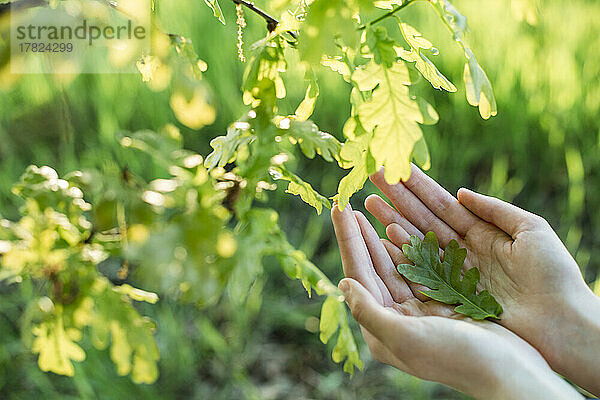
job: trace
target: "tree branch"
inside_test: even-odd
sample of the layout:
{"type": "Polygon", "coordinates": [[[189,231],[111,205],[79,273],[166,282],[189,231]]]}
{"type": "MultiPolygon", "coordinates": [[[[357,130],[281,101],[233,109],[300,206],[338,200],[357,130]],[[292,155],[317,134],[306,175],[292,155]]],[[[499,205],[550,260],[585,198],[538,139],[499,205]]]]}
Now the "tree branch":
{"type": "Polygon", "coordinates": [[[46,0],[19,0],[21,1],[16,1],[5,3],[0,4],[0,17],[7,13],[11,10],[21,10],[40,6],[48,4],[46,0]]]}
{"type": "Polygon", "coordinates": [[[279,21],[262,10],[255,6],[253,2],[248,1],[244,0],[231,0],[237,5],[242,5],[246,7],[260,16],[267,22],[267,28],[269,32],[274,31],[276,27],[279,23],[279,21]]]}

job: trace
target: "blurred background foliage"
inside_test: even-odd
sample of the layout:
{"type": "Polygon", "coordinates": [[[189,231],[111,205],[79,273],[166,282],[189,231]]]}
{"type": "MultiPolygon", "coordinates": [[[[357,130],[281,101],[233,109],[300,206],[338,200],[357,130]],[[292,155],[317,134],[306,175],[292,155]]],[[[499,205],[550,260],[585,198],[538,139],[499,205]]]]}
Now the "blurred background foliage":
{"type": "MultiPolygon", "coordinates": [[[[600,26],[600,3],[594,0],[550,1],[522,0],[455,1],[458,8],[468,17],[471,43],[495,89],[499,116],[485,121],[464,100],[464,89],[460,83],[464,58],[430,8],[418,2],[400,13],[442,51],[435,61],[439,69],[459,88],[455,95],[430,90],[423,96],[436,107],[441,119],[436,126],[422,126],[430,149],[432,165],[429,174],[452,192],[464,186],[505,199],[546,217],[579,263],[587,282],[594,286],[600,272],[600,213],[593,211],[600,206],[600,26]]],[[[107,351],[88,350],[87,361],[77,365],[74,379],[41,372],[35,358],[25,346],[13,321],[18,320],[20,293],[2,285],[0,309],[0,398],[32,398],[135,399],[174,398],[215,399],[362,399],[456,399],[462,396],[442,386],[415,379],[371,360],[361,339],[359,345],[366,368],[351,379],[330,359],[331,343],[328,350],[317,339],[319,303],[308,299],[300,284],[286,278],[274,261],[266,258],[267,278],[254,284],[262,286],[264,295],[251,295],[243,308],[224,301],[205,310],[164,299],[152,307],[142,303],[140,311],[158,321],[157,338],[161,354],[159,381],[152,385],[137,385],[115,373],[107,351]]],[[[209,84],[216,110],[216,122],[196,131],[178,123],[169,104],[169,91],[151,91],[138,75],[88,75],[66,76],[10,74],[6,64],[0,72],[0,214],[9,219],[17,218],[20,202],[9,191],[28,164],[54,166],[60,175],[76,169],[110,166],[121,150],[116,135],[121,131],[158,130],[170,122],[181,130],[185,147],[204,155],[210,152],[209,140],[225,133],[228,124],[246,112],[239,90],[244,66],[237,60],[235,10],[229,1],[221,1],[227,25],[219,24],[202,1],[183,0],[160,3],[161,27],[192,39],[197,54],[209,65],[202,78],[209,84]]],[[[280,223],[292,244],[299,248],[335,282],[342,276],[339,255],[327,212],[318,217],[312,208],[278,189],[268,203],[280,213],[280,223]]],[[[341,129],[349,114],[349,88],[333,71],[319,71],[321,92],[313,119],[322,130],[342,139],[341,129]]],[[[345,171],[320,159],[308,160],[297,156],[295,170],[323,194],[331,197],[345,171]]],[[[246,46],[265,35],[264,21],[247,12],[246,46]]],[[[282,103],[283,112],[292,112],[304,95],[304,84],[290,84],[288,97],[282,103]]],[[[354,208],[362,209],[362,199],[377,191],[370,183],[350,201],[354,208]]],[[[292,68],[284,75],[287,82],[302,82],[302,72],[292,68]]],[[[144,159],[127,158],[127,165],[143,169],[144,159]]],[[[277,2],[257,1],[257,5],[273,11],[277,2]]]]}

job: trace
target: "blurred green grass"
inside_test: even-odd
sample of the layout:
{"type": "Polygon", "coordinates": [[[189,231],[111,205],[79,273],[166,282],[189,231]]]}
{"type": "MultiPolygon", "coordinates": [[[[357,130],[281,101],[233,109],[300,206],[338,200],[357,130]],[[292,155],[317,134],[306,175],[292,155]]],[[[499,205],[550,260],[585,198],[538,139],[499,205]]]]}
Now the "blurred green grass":
{"type": "MultiPolygon", "coordinates": [[[[424,129],[432,157],[431,175],[452,192],[463,186],[503,198],[546,217],[574,255],[590,285],[597,279],[600,269],[600,214],[594,211],[600,204],[600,62],[600,2],[583,0],[542,2],[536,26],[519,20],[511,10],[513,0],[480,2],[461,0],[454,3],[468,17],[471,33],[468,38],[494,86],[498,103],[498,116],[486,122],[467,104],[462,87],[462,56],[435,14],[422,3],[409,7],[401,14],[441,50],[435,64],[460,88],[456,94],[437,92],[422,81],[420,91],[440,113],[440,123],[424,129]]],[[[248,310],[233,309],[225,302],[205,311],[164,301],[145,311],[158,321],[158,338],[162,356],[159,382],[151,386],[138,386],[115,374],[106,352],[89,351],[87,361],[78,366],[74,380],[40,372],[13,323],[20,315],[16,293],[1,286],[0,325],[4,345],[0,347],[0,397],[11,399],[30,398],[139,399],[169,398],[222,399],[245,398],[284,399],[355,399],[361,398],[454,399],[463,397],[444,387],[415,379],[370,360],[366,347],[360,348],[367,368],[350,380],[330,359],[331,346],[323,346],[314,332],[314,316],[318,316],[318,302],[306,299],[300,284],[287,280],[275,264],[268,262],[263,301],[255,295],[248,310]]],[[[60,79],[46,75],[12,76],[3,71],[0,75],[0,213],[6,217],[16,217],[18,204],[9,189],[28,164],[48,164],[63,172],[110,163],[119,150],[115,137],[116,132],[159,128],[168,123],[177,123],[169,105],[169,92],[150,92],[137,75],[83,75],[60,79]]],[[[239,89],[244,66],[236,59],[234,5],[221,1],[229,25],[219,24],[201,1],[160,2],[161,23],[165,29],[192,38],[197,52],[210,66],[203,78],[211,85],[218,114],[215,124],[196,132],[179,125],[187,147],[207,155],[211,138],[224,132],[228,124],[244,112],[239,89]]],[[[334,281],[341,277],[340,262],[328,215],[315,216],[314,210],[279,189],[269,203],[280,212],[281,224],[293,244],[306,252],[334,281]]],[[[334,73],[324,69],[319,73],[321,93],[313,119],[321,128],[341,139],[341,128],[349,113],[349,87],[334,73]]],[[[298,173],[327,196],[334,195],[337,183],[345,172],[320,160],[306,160],[297,155],[298,173]]],[[[282,112],[291,112],[305,93],[301,74],[292,63],[286,76],[289,95],[281,104],[282,112]]],[[[244,47],[264,35],[264,22],[249,15],[244,47]]],[[[350,203],[361,210],[363,198],[377,191],[370,183],[350,203]]]]}

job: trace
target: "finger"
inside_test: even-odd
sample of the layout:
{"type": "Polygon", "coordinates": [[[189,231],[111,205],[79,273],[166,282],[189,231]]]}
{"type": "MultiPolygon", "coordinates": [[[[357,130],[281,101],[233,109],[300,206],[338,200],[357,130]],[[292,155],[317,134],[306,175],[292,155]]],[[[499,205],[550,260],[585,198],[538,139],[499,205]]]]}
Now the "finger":
{"type": "Polygon", "coordinates": [[[425,233],[432,230],[436,235],[442,247],[446,247],[449,242],[454,239],[460,242],[461,238],[457,233],[423,204],[420,199],[401,183],[392,186],[386,183],[382,169],[370,177],[372,181],[392,202],[401,214],[422,232],[425,233]]]}
{"type": "Polygon", "coordinates": [[[375,298],[380,304],[384,304],[384,297],[375,277],[379,280],[373,268],[371,258],[368,252],[361,233],[360,228],[349,204],[341,212],[336,204],[332,210],[331,215],[338,244],[345,276],[359,281],[375,298]]]}
{"type": "Polygon", "coordinates": [[[422,240],[424,237],[423,233],[418,229],[401,214],[397,210],[390,206],[387,202],[377,195],[369,195],[365,201],[365,207],[374,217],[385,226],[387,226],[393,223],[399,224],[401,227],[411,235],[416,235],[422,240]]]}
{"type": "Polygon", "coordinates": [[[372,260],[375,271],[387,288],[392,298],[396,302],[401,303],[413,297],[411,290],[400,274],[396,271],[395,266],[375,230],[363,214],[355,210],[355,215],[360,227],[363,237],[372,260]]]}
{"type": "Polygon", "coordinates": [[[338,286],[343,293],[347,303],[355,320],[381,342],[386,344],[394,354],[397,354],[395,343],[399,343],[399,338],[405,337],[412,338],[415,333],[413,330],[412,318],[400,315],[378,303],[368,290],[355,280],[347,278],[341,280],[338,286]]]}
{"type": "Polygon", "coordinates": [[[477,193],[465,188],[461,188],[458,192],[458,198],[461,203],[476,215],[482,219],[493,224],[515,239],[519,233],[542,226],[546,222],[541,217],[499,199],[477,193]]]}
{"type": "MultiPolygon", "coordinates": [[[[389,224],[386,229],[386,234],[390,240],[390,241],[400,249],[402,245],[410,243],[410,236],[403,227],[397,224],[389,224]]],[[[440,251],[440,258],[442,258],[443,254],[442,248],[440,251]]]]}
{"type": "MultiPolygon", "coordinates": [[[[391,258],[394,265],[405,264],[410,264],[410,260],[405,256],[401,249],[394,244],[388,240],[382,239],[381,241],[386,249],[391,258]]],[[[422,293],[422,291],[426,291],[430,289],[423,285],[415,283],[403,277],[395,270],[396,274],[407,283],[413,295],[418,299],[422,301],[430,300],[431,299],[422,293]]]]}
{"type": "Polygon", "coordinates": [[[408,367],[392,353],[390,349],[386,346],[374,336],[365,328],[362,326],[360,326],[361,331],[364,338],[368,346],[370,351],[373,358],[378,361],[386,364],[391,365],[405,372],[409,373],[408,367]]]}
{"type": "MultiPolygon", "coordinates": [[[[410,369],[417,368],[410,373],[426,378],[431,375],[424,369],[423,363],[418,360],[423,357],[435,359],[440,350],[447,348],[448,341],[456,336],[455,322],[451,323],[444,321],[451,321],[445,318],[425,316],[419,317],[406,316],[378,304],[371,294],[355,280],[346,278],[341,281],[339,286],[356,321],[381,343],[399,360],[410,369]]],[[[413,299],[407,303],[413,302],[420,303],[417,299],[413,299]]]]}
{"type": "Polygon", "coordinates": [[[464,237],[469,228],[479,221],[479,218],[458,202],[459,201],[434,180],[413,164],[411,164],[412,168],[411,176],[404,184],[407,188],[419,198],[426,207],[430,210],[438,217],[445,222],[455,231],[460,235],[464,237]]]}

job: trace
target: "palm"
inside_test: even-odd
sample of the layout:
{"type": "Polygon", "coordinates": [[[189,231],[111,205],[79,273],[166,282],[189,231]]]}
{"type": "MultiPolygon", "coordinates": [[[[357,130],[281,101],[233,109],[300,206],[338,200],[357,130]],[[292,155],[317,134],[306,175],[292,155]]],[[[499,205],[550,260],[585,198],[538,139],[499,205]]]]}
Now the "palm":
{"type": "MultiPolygon", "coordinates": [[[[562,341],[553,328],[564,315],[560,315],[562,300],[588,290],[577,265],[553,230],[542,218],[496,199],[486,197],[467,191],[459,192],[459,201],[417,168],[413,167],[412,176],[407,182],[388,186],[381,171],[370,178],[394,204],[395,210],[378,196],[371,196],[365,202],[367,209],[383,224],[387,227],[386,232],[391,242],[384,243],[390,254],[400,253],[398,246],[407,242],[410,235],[422,237],[424,232],[433,231],[444,248],[453,238],[468,251],[465,268],[479,267],[481,274],[480,289],[488,289],[504,308],[501,324],[530,342],[553,362],[553,348],[562,341]],[[553,309],[553,314],[545,318],[530,318],[543,313],[553,309]]],[[[419,298],[414,284],[409,284],[419,298]]]]}
{"type": "MultiPolygon", "coordinates": [[[[367,289],[379,304],[399,316],[417,317],[418,325],[416,329],[427,336],[426,345],[409,349],[403,348],[402,344],[406,338],[401,334],[393,335],[393,341],[400,343],[383,343],[367,330],[361,327],[364,336],[374,358],[422,378],[451,383],[452,377],[447,376],[447,369],[431,368],[430,363],[435,359],[447,362],[460,358],[476,360],[465,365],[458,363],[453,370],[456,376],[472,376],[477,368],[488,363],[493,363],[500,352],[515,352],[543,368],[547,368],[547,364],[536,350],[523,340],[502,326],[489,321],[476,321],[454,312],[453,307],[429,299],[420,292],[424,287],[406,281],[395,271],[395,265],[408,262],[399,247],[388,241],[380,240],[374,229],[361,212],[353,212],[348,208],[341,212],[335,207],[332,213],[332,217],[338,240],[345,275],[358,281],[367,289]],[[494,348],[496,352],[481,352],[481,348],[494,348]],[[406,356],[406,352],[412,351],[412,355],[406,356]]],[[[402,323],[391,318],[389,330],[400,329],[402,323]]]]}

